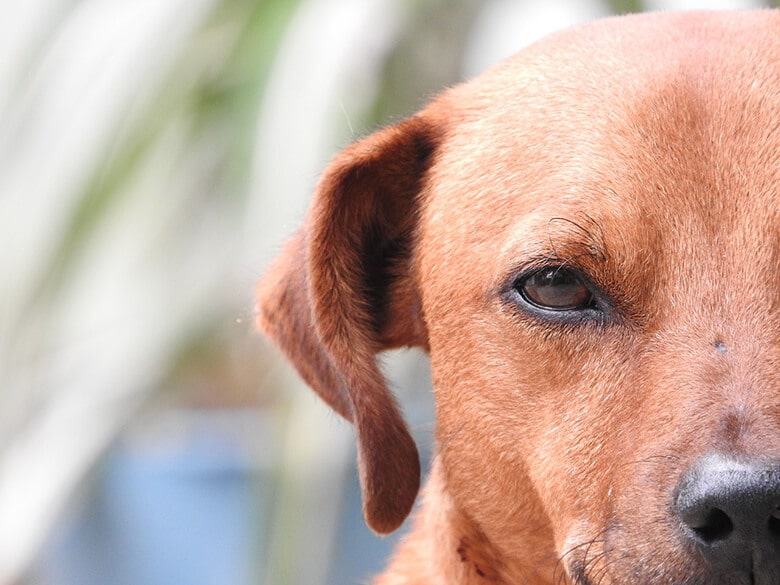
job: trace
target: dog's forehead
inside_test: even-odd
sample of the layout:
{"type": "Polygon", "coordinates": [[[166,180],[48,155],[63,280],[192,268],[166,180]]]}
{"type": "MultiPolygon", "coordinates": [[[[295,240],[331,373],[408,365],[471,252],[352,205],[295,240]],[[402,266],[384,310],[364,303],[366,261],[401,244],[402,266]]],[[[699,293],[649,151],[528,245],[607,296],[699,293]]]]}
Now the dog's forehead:
{"type": "Polygon", "coordinates": [[[756,248],[777,242],[780,223],[780,70],[780,19],[775,11],[721,16],[715,13],[613,19],[556,36],[525,51],[472,82],[445,95],[441,103],[450,110],[451,127],[433,171],[424,227],[442,254],[436,263],[463,268],[468,258],[511,257],[535,241],[561,245],[569,241],[589,247],[598,239],[619,254],[668,245],[694,230],[700,238],[681,238],[700,253],[702,245],[725,236],[756,248]]]}
{"type": "Polygon", "coordinates": [[[690,22],[682,16],[659,17],[657,26],[640,25],[618,30],[601,25],[545,42],[443,97],[434,114],[448,116],[448,129],[429,174],[419,232],[425,244],[418,252],[424,307],[433,320],[466,319],[473,307],[488,307],[497,290],[544,257],[568,263],[573,258],[597,258],[584,272],[614,295],[635,299],[634,306],[650,315],[667,315],[672,307],[683,312],[704,301],[728,311],[749,307],[775,311],[780,305],[780,65],[780,19],[775,11],[735,17],[736,23],[712,14],[690,22]],[[461,300],[456,311],[450,299],[456,282],[461,300]]]}

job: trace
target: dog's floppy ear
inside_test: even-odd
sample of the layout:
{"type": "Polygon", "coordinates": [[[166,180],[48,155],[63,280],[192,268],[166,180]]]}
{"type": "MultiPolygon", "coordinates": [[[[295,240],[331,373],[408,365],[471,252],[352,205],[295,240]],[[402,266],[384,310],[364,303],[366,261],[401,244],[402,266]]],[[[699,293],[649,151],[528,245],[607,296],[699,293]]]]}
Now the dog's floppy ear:
{"type": "Polygon", "coordinates": [[[357,142],[338,154],[321,177],[305,225],[297,232],[258,287],[259,326],[285,353],[302,377],[332,408],[355,425],[364,514],[371,529],[383,534],[395,530],[409,514],[419,488],[420,470],[418,452],[378,366],[376,356],[381,350],[405,345],[427,346],[424,320],[420,310],[412,259],[419,202],[427,171],[434,156],[439,135],[435,125],[418,115],[357,142]]]}

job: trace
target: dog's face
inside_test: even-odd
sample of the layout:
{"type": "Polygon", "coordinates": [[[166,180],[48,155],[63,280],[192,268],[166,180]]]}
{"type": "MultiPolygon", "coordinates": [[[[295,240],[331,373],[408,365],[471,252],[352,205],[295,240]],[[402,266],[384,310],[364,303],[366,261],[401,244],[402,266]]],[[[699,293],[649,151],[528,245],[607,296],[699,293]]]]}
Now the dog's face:
{"type": "Polygon", "coordinates": [[[378,531],[392,530],[407,513],[419,482],[416,453],[373,360],[378,350],[399,345],[419,345],[430,353],[437,407],[438,475],[451,504],[478,529],[498,582],[546,582],[562,570],[576,583],[776,583],[780,577],[780,162],[780,16],[767,12],[735,15],[671,15],[613,20],[543,41],[470,83],[446,92],[418,116],[345,150],[324,174],[308,222],[260,288],[261,326],[275,338],[318,392],[357,427],[367,520],[378,531]]]}

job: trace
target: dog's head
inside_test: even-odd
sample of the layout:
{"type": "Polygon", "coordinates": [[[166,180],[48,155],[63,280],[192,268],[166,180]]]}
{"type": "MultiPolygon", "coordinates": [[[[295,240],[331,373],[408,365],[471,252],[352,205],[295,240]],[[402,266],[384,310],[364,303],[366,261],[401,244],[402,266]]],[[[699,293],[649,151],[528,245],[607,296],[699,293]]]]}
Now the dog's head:
{"type": "Polygon", "coordinates": [[[582,27],[534,45],[471,82],[445,92],[417,115],[342,151],[323,174],[306,222],[259,286],[259,325],[286,353],[308,383],[356,428],[366,519],[378,533],[394,530],[409,512],[419,487],[419,464],[415,446],[375,363],[378,351],[406,345],[423,347],[430,355],[437,409],[438,473],[453,506],[479,528],[506,580],[529,579],[529,567],[543,576],[561,559],[569,578],[579,583],[776,583],[780,577],[780,91],[780,14],[763,13],[662,15],[618,18],[582,27]]]}

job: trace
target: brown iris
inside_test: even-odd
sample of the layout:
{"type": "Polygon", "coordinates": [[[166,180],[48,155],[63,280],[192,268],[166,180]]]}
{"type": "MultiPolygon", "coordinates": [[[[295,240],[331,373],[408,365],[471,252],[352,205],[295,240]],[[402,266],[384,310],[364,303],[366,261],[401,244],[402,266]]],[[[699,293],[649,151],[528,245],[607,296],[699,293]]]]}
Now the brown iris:
{"type": "Polygon", "coordinates": [[[518,283],[517,287],[524,298],[532,304],[543,309],[559,311],[569,311],[589,308],[595,303],[591,292],[574,271],[559,266],[544,268],[533,273],[518,283]]]}

